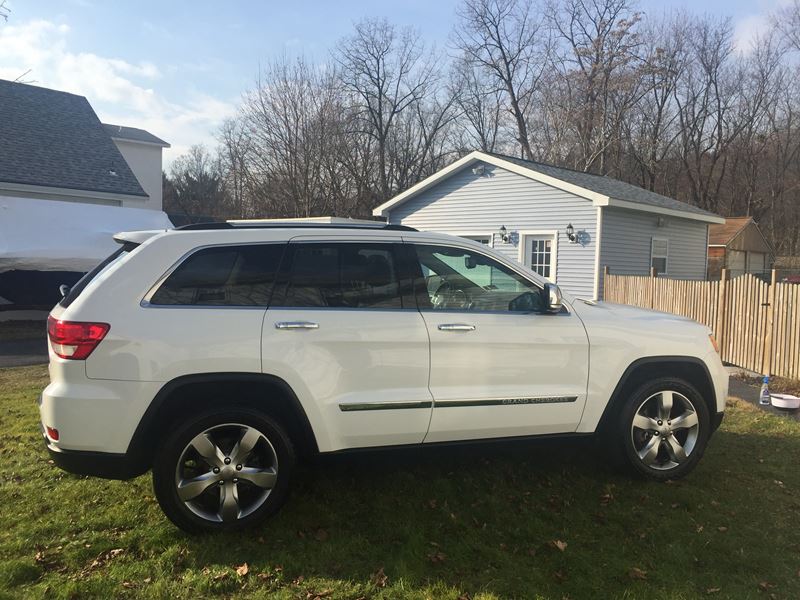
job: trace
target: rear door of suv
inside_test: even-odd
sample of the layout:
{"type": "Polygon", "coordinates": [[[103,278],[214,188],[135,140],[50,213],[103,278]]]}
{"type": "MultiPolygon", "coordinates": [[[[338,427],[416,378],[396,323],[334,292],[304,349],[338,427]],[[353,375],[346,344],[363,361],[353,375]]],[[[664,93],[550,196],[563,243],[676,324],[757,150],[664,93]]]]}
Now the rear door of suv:
{"type": "Polygon", "coordinates": [[[300,236],[292,239],[287,249],[270,306],[265,315],[262,336],[262,371],[284,378],[303,401],[315,402],[328,439],[318,439],[321,450],[386,445],[421,443],[426,433],[431,416],[432,400],[428,387],[429,365],[429,343],[427,330],[412,293],[410,275],[402,271],[409,263],[399,259],[405,249],[399,237],[383,236],[368,240],[336,235],[320,237],[300,236]]]}

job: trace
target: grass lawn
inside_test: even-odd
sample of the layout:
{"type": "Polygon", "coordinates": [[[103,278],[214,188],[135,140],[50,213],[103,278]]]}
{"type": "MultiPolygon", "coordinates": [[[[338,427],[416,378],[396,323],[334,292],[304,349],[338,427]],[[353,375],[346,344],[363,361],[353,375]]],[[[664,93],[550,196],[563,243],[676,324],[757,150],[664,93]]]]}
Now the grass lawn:
{"type": "Polygon", "coordinates": [[[591,443],[548,442],[352,455],[321,459],[301,470],[288,506],[262,528],[242,535],[190,538],[174,528],[160,513],[147,476],[126,483],[75,477],[51,466],[38,434],[35,398],[47,380],[44,366],[0,370],[0,454],[3,464],[0,481],[3,526],[0,530],[0,597],[181,597],[233,596],[295,598],[576,598],[800,598],[800,423],[764,413],[742,401],[735,401],[694,475],[677,483],[657,484],[632,480],[607,468],[591,443]]]}

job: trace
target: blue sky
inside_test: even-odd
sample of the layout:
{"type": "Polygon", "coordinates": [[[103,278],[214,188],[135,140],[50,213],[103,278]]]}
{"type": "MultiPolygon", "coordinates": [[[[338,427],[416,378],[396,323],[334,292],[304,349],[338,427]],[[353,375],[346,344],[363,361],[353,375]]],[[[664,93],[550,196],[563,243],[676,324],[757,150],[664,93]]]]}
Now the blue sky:
{"type": "MultiPolygon", "coordinates": [[[[167,162],[196,142],[214,146],[214,132],[224,118],[234,114],[242,92],[251,87],[261,64],[282,53],[302,53],[323,59],[338,39],[349,33],[353,22],[367,16],[389,18],[394,24],[415,26],[427,41],[446,48],[458,0],[409,0],[253,1],[179,2],[174,0],[123,2],[92,0],[6,0],[12,12],[7,23],[0,22],[0,78],[14,79],[25,73],[23,81],[85,95],[103,121],[145,128],[174,145],[166,154],[167,162]]],[[[731,16],[737,28],[737,41],[742,48],[765,23],[768,13],[787,0],[641,0],[640,8],[647,13],[657,13],[666,8],[685,8],[689,12],[731,16]]]]}

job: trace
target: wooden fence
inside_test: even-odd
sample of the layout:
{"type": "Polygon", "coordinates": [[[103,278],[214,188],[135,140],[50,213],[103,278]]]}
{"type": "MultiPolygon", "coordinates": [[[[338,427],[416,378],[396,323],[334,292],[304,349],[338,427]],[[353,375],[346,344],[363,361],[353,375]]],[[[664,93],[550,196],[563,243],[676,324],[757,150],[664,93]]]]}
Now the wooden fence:
{"type": "Polygon", "coordinates": [[[730,279],[727,270],[723,270],[720,281],[703,281],[681,280],[656,277],[654,272],[649,276],[613,275],[606,268],[604,274],[604,299],[609,302],[628,304],[663,311],[688,317],[706,325],[713,330],[719,345],[723,361],[756,372],[800,379],[800,285],[776,282],[776,271],[772,271],[771,282],[767,283],[749,273],[730,279]]]}

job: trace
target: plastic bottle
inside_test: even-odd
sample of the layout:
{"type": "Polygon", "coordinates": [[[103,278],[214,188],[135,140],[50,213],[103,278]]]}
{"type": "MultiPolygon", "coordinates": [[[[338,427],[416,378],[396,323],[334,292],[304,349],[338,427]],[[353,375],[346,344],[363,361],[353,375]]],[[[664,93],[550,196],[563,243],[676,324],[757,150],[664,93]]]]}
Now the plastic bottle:
{"type": "Polygon", "coordinates": [[[769,380],[769,376],[764,376],[760,392],[759,400],[759,404],[764,405],[769,405],[771,404],[769,388],[768,389],[769,380]]]}

